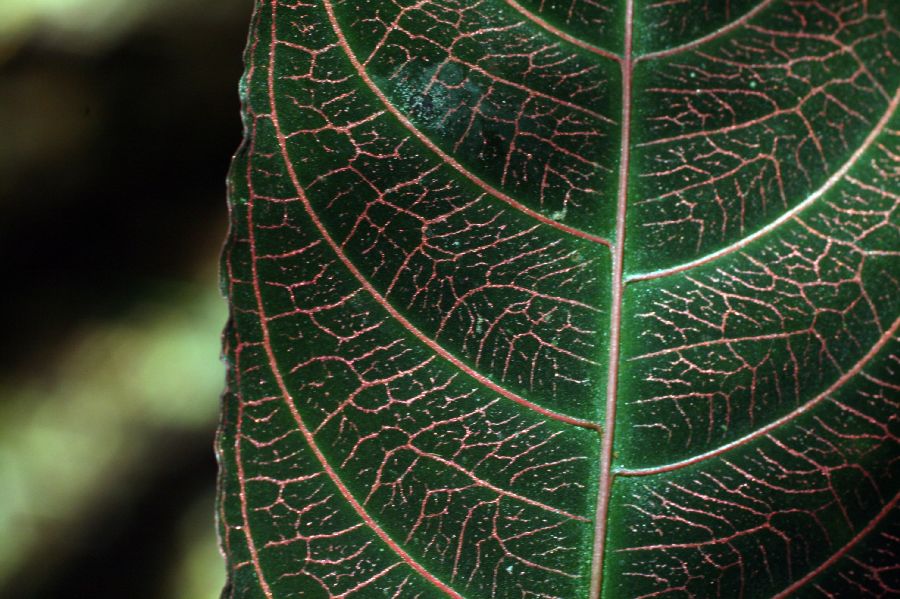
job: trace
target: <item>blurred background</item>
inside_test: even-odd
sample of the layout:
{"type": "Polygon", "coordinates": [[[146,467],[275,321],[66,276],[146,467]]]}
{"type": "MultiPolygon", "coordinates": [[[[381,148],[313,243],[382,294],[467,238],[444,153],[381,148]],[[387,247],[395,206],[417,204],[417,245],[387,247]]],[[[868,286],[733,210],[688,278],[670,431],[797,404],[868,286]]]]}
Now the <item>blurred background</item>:
{"type": "Polygon", "coordinates": [[[219,335],[227,314],[216,283],[218,253],[226,231],[225,173],[241,135],[237,89],[252,0],[0,0],[0,276],[4,282],[0,300],[0,598],[45,598],[214,599],[224,582],[224,567],[216,545],[213,510],[216,467],[212,445],[225,370],[219,360],[219,335]]]}

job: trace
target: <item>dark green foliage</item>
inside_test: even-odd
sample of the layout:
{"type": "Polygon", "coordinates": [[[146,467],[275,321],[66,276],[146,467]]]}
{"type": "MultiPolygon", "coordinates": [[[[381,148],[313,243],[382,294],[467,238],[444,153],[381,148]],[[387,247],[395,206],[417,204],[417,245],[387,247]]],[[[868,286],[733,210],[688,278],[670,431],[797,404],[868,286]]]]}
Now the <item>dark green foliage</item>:
{"type": "Polygon", "coordinates": [[[900,304],[900,141],[896,111],[900,78],[900,7],[887,0],[720,2],[444,0],[257,1],[243,84],[247,138],[232,167],[232,232],[225,256],[225,280],[233,308],[227,343],[232,372],[220,436],[222,531],[236,597],[637,597],[641,596],[764,597],[795,591],[831,596],[886,595],[897,590],[897,430],[900,304]]]}

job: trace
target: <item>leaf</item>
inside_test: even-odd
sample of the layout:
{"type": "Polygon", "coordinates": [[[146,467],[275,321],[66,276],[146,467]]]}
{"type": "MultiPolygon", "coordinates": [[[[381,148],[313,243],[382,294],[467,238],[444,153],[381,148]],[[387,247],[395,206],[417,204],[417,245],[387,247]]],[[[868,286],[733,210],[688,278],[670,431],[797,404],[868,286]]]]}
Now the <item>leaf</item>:
{"type": "Polygon", "coordinates": [[[242,86],[246,140],[234,159],[230,180],[231,232],[222,267],[233,314],[225,336],[230,375],[219,439],[221,540],[231,570],[228,597],[650,597],[889,596],[900,589],[898,417],[900,353],[900,8],[893,0],[656,1],[652,0],[257,0],[242,86]]]}

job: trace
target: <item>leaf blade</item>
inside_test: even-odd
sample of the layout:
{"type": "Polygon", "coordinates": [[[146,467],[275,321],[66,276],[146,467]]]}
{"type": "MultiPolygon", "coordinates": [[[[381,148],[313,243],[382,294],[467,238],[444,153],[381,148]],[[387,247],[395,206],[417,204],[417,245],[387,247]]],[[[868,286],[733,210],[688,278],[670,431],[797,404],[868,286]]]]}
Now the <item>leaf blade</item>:
{"type": "MultiPolygon", "coordinates": [[[[897,445],[885,428],[891,385],[839,400],[892,362],[898,310],[890,291],[896,264],[893,218],[896,92],[878,103],[866,99],[898,87],[882,64],[896,36],[884,6],[840,2],[840,36],[797,43],[837,43],[860,70],[861,91],[828,90],[829,102],[887,111],[834,138],[860,142],[822,145],[823,173],[800,185],[784,211],[761,211],[713,241],[663,242],[641,223],[653,223],[641,206],[657,192],[642,179],[657,150],[736,134],[703,127],[658,143],[653,110],[641,108],[658,78],[691,71],[690,61],[737,55],[790,20],[784,8],[814,13],[818,3],[735,3],[733,15],[716,12],[664,38],[647,36],[681,17],[637,12],[636,59],[629,48],[632,8],[608,10],[592,0],[561,6],[527,2],[258,2],[244,85],[247,142],[232,166],[232,231],[225,259],[232,313],[227,352],[232,360],[219,443],[222,539],[229,557],[233,596],[383,596],[585,597],[605,594],[659,593],[670,587],[693,593],[776,592],[823,581],[871,538],[894,525],[888,452],[897,445]],[[792,487],[868,469],[879,502],[856,502],[837,491],[771,510],[769,518],[798,519],[790,514],[854,514],[786,533],[750,509],[776,499],[777,473],[763,455],[796,462],[804,451],[829,456],[816,477],[783,474],[792,487]],[[779,553],[756,533],[785,533],[795,544],[821,538],[813,557],[788,554],[787,569],[741,544],[738,567],[715,564],[731,537],[779,553]],[[640,408],[650,399],[669,401],[655,386],[732,394],[706,416],[693,404],[682,415],[640,408]],[[828,263],[817,275],[769,291],[758,281],[774,268],[796,269],[818,251],[828,263]],[[805,372],[792,378],[773,368],[757,384],[752,360],[764,365],[797,352],[805,372]],[[683,365],[720,377],[719,383],[678,380],[683,365]],[[775,244],[787,241],[810,249],[786,265],[775,244]],[[564,176],[529,196],[540,170],[564,176]],[[725,484],[743,476],[756,496],[735,495],[725,484]],[[684,507],[694,529],[678,528],[668,512],[684,507]],[[764,570],[769,582],[747,591],[748,572],[764,570]],[[732,403],[751,406],[745,416],[720,418],[732,403]],[[666,542],[645,542],[652,522],[666,542]],[[691,421],[708,429],[706,442],[692,432],[691,421]],[[493,103],[492,110],[464,112],[476,102],[493,103]],[[604,43],[588,37],[599,18],[604,43]],[[549,143],[559,134],[589,141],[549,143]],[[477,129],[478,144],[456,143],[477,129]],[[798,309],[801,286],[811,308],[798,309]],[[718,508],[732,520],[714,520],[718,508]],[[682,584],[678,568],[692,573],[682,584]]],[[[702,195],[703,186],[668,182],[669,197],[702,195]]],[[[773,94],[772,79],[752,79],[761,93],[773,94]]],[[[707,73],[704,94],[715,96],[715,77],[707,73]]],[[[816,129],[793,147],[815,146],[816,129]]],[[[669,106],[690,97],[681,89],[669,106]]]]}

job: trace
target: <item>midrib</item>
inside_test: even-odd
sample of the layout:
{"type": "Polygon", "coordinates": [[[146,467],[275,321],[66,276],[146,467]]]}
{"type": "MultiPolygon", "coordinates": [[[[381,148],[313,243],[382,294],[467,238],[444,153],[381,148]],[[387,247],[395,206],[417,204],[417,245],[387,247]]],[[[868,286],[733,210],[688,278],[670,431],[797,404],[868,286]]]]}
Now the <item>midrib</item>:
{"type": "Polygon", "coordinates": [[[626,0],[623,53],[621,62],[622,96],[621,131],[616,217],[616,231],[612,246],[611,297],[607,387],[603,433],[601,438],[600,471],[597,496],[591,576],[590,599],[597,599],[601,596],[609,501],[613,478],[612,466],[613,454],[613,445],[618,387],[620,331],[624,286],[623,266],[630,150],[631,109],[633,62],[632,40],[633,28],[633,0],[626,0]]]}

